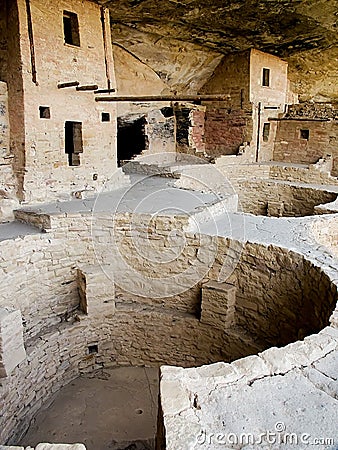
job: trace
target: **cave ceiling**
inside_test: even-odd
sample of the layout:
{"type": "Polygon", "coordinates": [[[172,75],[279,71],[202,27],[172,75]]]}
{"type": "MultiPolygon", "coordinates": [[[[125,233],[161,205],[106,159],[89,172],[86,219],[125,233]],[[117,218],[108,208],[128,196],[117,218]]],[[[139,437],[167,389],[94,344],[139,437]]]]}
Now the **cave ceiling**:
{"type": "Polygon", "coordinates": [[[113,43],[122,47],[152,67],[164,79],[169,73],[168,65],[174,58],[173,53],[185,58],[195,50],[202,54],[206,52],[214,56],[226,54],[254,48],[279,56],[289,61],[291,78],[301,91],[308,92],[309,82],[317,95],[333,97],[338,88],[338,56],[337,52],[338,34],[338,0],[266,0],[262,1],[244,0],[104,0],[97,2],[109,8],[111,17],[113,43]],[[297,78],[296,74],[301,72],[302,76],[297,78]],[[161,57],[164,66],[161,70],[161,57]]]}

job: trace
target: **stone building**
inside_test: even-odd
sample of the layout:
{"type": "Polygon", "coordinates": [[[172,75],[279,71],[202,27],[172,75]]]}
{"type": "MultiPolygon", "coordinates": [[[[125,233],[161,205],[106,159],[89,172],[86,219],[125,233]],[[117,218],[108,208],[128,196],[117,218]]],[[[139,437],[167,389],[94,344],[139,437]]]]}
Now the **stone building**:
{"type": "MultiPolygon", "coordinates": [[[[94,90],[115,88],[115,80],[112,53],[109,17],[107,10],[94,3],[77,1],[69,2],[22,1],[2,3],[2,26],[6,28],[5,49],[2,53],[1,64],[1,81],[6,82],[8,91],[8,109],[9,149],[3,148],[2,173],[7,176],[2,190],[11,189],[8,195],[28,203],[91,193],[108,187],[110,178],[117,169],[116,160],[116,109],[114,105],[100,105],[95,102],[94,90]],[[3,20],[6,7],[7,21],[3,20]],[[13,182],[8,184],[8,176],[13,182]]],[[[4,97],[6,88],[3,83],[2,93],[4,97]]]]}
{"type": "Polygon", "coordinates": [[[338,176],[338,105],[329,103],[302,103],[298,105],[291,105],[286,112],[278,119],[272,122],[277,128],[274,145],[273,154],[274,161],[285,161],[304,164],[314,164],[320,159],[328,156],[332,157],[332,174],[338,176]]]}
{"type": "Polygon", "coordinates": [[[338,287],[337,69],[333,64],[337,44],[335,7],[319,0],[252,2],[222,1],[202,2],[103,0],[9,0],[0,3],[0,219],[0,263],[0,450],[167,450],[239,448],[315,448],[337,449],[338,287]],[[316,61],[316,71],[307,70],[316,61]]]}

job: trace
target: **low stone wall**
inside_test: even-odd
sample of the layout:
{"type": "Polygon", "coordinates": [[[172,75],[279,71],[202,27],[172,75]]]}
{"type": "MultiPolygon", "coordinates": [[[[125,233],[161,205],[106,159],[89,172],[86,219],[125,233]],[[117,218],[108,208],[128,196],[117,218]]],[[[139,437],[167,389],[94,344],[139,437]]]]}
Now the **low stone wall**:
{"type": "Polygon", "coordinates": [[[317,242],[331,252],[336,256],[338,256],[338,224],[337,215],[335,215],[325,220],[319,220],[313,223],[312,228],[312,236],[315,240],[317,242]]]}
{"type": "Polygon", "coordinates": [[[257,163],[255,164],[227,164],[223,157],[216,160],[215,168],[219,170],[229,181],[235,181],[253,179],[270,179],[298,183],[325,185],[338,185],[338,178],[330,175],[329,171],[322,170],[321,164],[300,165],[274,162],[262,164],[257,163]]]}
{"type": "Polygon", "coordinates": [[[337,436],[336,417],[337,389],[335,365],[337,361],[338,341],[338,328],[327,327],[317,335],[309,336],[302,341],[291,344],[283,348],[271,348],[260,354],[235,361],[231,364],[220,363],[196,368],[186,369],[175,367],[162,367],[160,389],[160,431],[157,443],[157,450],[195,449],[248,448],[256,449],[265,448],[307,448],[313,445],[324,450],[336,448],[337,436]],[[312,417],[316,414],[316,420],[312,417]]]}
{"type": "MultiPolygon", "coordinates": [[[[27,358],[15,368],[9,376],[1,380],[0,400],[5,406],[0,423],[0,442],[16,443],[39,408],[50,396],[80,374],[108,367],[131,365],[159,366],[163,364],[172,364],[187,367],[220,361],[229,361],[264,350],[272,345],[282,345],[319,330],[327,324],[336,301],[336,286],[323,271],[296,253],[276,247],[249,243],[243,244],[224,238],[182,233],[188,220],[186,216],[161,217],[154,221],[150,215],[135,216],[123,215],[113,218],[107,215],[95,216],[93,224],[91,214],[74,215],[68,214],[51,216],[47,233],[1,242],[0,281],[0,305],[21,310],[24,320],[24,338],[27,358]],[[78,292],[77,267],[101,265],[111,268],[106,277],[115,282],[116,293],[111,294],[112,299],[86,315],[79,309],[80,299],[78,292]],[[226,330],[217,314],[214,323],[210,322],[214,309],[206,299],[201,303],[201,287],[206,283],[223,283],[225,277],[235,287],[231,304],[234,320],[229,321],[226,330]]],[[[219,288],[220,302],[223,294],[219,288]]]]}
{"type": "MultiPolygon", "coordinates": [[[[325,204],[333,202],[337,198],[338,192],[336,187],[325,187],[292,181],[287,181],[288,177],[293,179],[293,171],[275,170],[275,166],[257,164],[229,165],[218,164],[214,165],[192,165],[179,168],[180,177],[176,183],[178,187],[200,191],[207,190],[219,193],[229,193],[238,195],[239,200],[238,211],[259,215],[278,217],[299,217],[322,213],[331,211],[324,211],[325,204]],[[277,175],[276,178],[282,177],[282,180],[272,179],[271,174],[277,175]],[[314,208],[321,204],[321,208],[314,208]]],[[[326,174],[326,181],[330,178],[337,183],[337,179],[326,174]]],[[[314,169],[317,178],[323,173],[314,169]]],[[[306,174],[302,173],[300,179],[306,174]]]]}
{"type": "Polygon", "coordinates": [[[315,211],[315,206],[325,204],[334,201],[337,197],[337,193],[323,189],[302,185],[291,184],[276,181],[254,180],[249,180],[234,184],[234,189],[238,194],[240,207],[243,212],[258,215],[266,215],[278,217],[298,217],[307,216],[320,213],[320,211],[315,211]]]}

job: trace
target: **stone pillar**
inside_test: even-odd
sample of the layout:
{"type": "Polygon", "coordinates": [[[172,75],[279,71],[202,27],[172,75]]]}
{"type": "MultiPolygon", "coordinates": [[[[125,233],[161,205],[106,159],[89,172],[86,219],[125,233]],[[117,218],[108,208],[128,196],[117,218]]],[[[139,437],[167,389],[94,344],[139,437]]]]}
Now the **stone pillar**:
{"type": "Polygon", "coordinates": [[[282,217],[284,213],[284,203],[283,201],[279,201],[273,202],[275,201],[270,201],[268,202],[267,211],[267,216],[272,217],[282,217]]]}
{"type": "Polygon", "coordinates": [[[103,266],[86,266],[77,269],[77,277],[80,300],[80,308],[85,314],[90,315],[111,314],[115,312],[115,286],[113,280],[108,275],[103,266]]]}
{"type": "Polygon", "coordinates": [[[11,310],[4,308],[0,308],[0,378],[7,377],[13,370],[16,367],[26,358],[26,353],[23,340],[23,329],[21,312],[18,310],[11,310]]]}
{"type": "Polygon", "coordinates": [[[234,285],[227,283],[219,283],[214,281],[210,281],[202,286],[201,323],[207,324],[219,329],[225,330],[234,324],[235,316],[235,300],[236,288],[234,285]]]}

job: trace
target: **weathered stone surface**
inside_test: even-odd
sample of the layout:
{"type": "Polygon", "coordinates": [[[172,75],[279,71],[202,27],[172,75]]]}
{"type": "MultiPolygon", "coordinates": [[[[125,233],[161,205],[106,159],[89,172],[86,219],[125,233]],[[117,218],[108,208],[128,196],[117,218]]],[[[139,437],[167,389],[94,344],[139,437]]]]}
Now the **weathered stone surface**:
{"type": "Polygon", "coordinates": [[[215,1],[211,4],[194,1],[184,2],[162,2],[160,6],[149,0],[132,5],[126,0],[116,9],[114,2],[108,1],[112,17],[112,40],[133,53],[157,72],[170,85],[179,91],[190,86],[189,82],[194,79],[200,80],[200,75],[205,76],[201,69],[206,70],[208,63],[206,50],[212,50],[214,55],[242,51],[251,47],[281,56],[289,61],[293,89],[300,94],[303,99],[314,99],[325,101],[331,98],[337,98],[336,82],[337,72],[337,63],[336,8],[333,2],[319,1],[299,1],[296,6],[291,0],[262,2],[258,5],[245,2],[240,3],[215,1]],[[189,60],[184,56],[188,47],[189,60]]]}
{"type": "Polygon", "coordinates": [[[12,310],[2,307],[0,310],[0,379],[10,375],[14,368],[18,366],[26,357],[26,352],[24,347],[22,318],[20,310],[12,310]]]}
{"type": "Polygon", "coordinates": [[[40,443],[42,444],[38,444],[35,450],[86,450],[86,447],[82,444],[58,444],[40,443]]]}
{"type": "MultiPolygon", "coordinates": [[[[183,384],[186,390],[185,399],[194,399],[189,408],[177,414],[174,408],[166,410],[164,398],[163,419],[166,449],[185,448],[197,449],[201,447],[213,449],[230,448],[249,445],[251,449],[267,448],[275,449],[277,445],[290,443],[300,448],[307,448],[308,444],[315,443],[322,448],[333,448],[338,436],[335,421],[337,405],[338,384],[336,379],[335,364],[337,352],[337,341],[334,346],[325,356],[315,356],[303,361],[300,366],[291,364],[283,376],[272,376],[261,358],[254,356],[245,358],[230,364],[239,371],[237,380],[226,379],[217,365],[210,365],[206,374],[203,368],[186,369],[177,376],[174,371],[162,370],[162,386],[170,383],[174,385],[183,384]],[[332,379],[328,371],[334,362],[332,369],[335,375],[332,379]],[[174,425],[179,421],[179,432],[174,425]],[[317,416],[314,424],[313,414],[317,416]]],[[[283,350],[285,355],[290,361],[294,350],[292,346],[288,346],[283,350]]],[[[272,350],[266,350],[267,355],[272,350]]]]}

